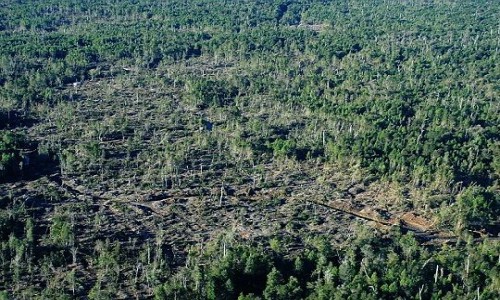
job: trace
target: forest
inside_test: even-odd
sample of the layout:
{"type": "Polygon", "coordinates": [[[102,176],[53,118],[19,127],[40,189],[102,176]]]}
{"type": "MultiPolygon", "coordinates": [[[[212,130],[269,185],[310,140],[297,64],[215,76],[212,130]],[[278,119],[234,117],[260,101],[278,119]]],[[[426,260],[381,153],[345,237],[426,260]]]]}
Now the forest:
{"type": "Polygon", "coordinates": [[[3,0],[0,4],[0,299],[500,299],[500,0],[3,0]]]}

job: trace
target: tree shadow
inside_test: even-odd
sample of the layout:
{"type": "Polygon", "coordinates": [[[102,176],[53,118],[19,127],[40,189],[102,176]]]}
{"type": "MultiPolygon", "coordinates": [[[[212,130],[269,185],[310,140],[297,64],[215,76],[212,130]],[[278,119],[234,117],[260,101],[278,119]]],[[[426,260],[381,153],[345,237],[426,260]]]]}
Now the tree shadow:
{"type": "Polygon", "coordinates": [[[33,118],[25,116],[23,116],[23,114],[19,112],[14,110],[9,110],[11,111],[0,111],[0,130],[9,129],[13,129],[23,127],[31,127],[38,122],[37,121],[37,120],[33,118]]]}
{"type": "Polygon", "coordinates": [[[60,170],[59,158],[56,152],[50,150],[43,153],[39,150],[39,142],[27,140],[25,136],[10,130],[18,128],[30,128],[39,121],[31,117],[23,116],[20,112],[14,111],[0,111],[0,139],[0,143],[3,143],[4,147],[0,152],[0,183],[10,183],[22,180],[34,180],[44,176],[56,173],[60,170]]]}
{"type": "Polygon", "coordinates": [[[38,179],[42,177],[54,174],[60,172],[60,164],[57,155],[52,153],[38,153],[37,149],[25,151],[24,149],[19,159],[14,162],[14,167],[3,173],[0,173],[0,183],[13,183],[17,181],[29,181],[38,179]]]}

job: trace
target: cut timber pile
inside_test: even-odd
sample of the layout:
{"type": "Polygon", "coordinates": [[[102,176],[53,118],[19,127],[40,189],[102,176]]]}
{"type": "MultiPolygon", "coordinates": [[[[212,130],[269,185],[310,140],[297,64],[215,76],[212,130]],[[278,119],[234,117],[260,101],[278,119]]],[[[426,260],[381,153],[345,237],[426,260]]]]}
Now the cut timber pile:
{"type": "Polygon", "coordinates": [[[432,229],[432,228],[434,224],[428,220],[420,216],[414,214],[414,213],[409,212],[404,214],[399,218],[399,222],[400,220],[402,224],[415,229],[419,231],[426,232],[432,229]]]}

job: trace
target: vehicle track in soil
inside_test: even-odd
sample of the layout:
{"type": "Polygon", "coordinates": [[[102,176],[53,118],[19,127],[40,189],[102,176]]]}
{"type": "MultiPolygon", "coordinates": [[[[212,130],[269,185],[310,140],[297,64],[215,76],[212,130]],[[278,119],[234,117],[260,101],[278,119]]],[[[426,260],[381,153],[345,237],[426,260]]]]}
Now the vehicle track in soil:
{"type": "MultiPolygon", "coordinates": [[[[399,227],[403,233],[412,232],[417,239],[424,245],[434,245],[457,242],[460,238],[454,232],[434,229],[432,224],[426,226],[420,223],[414,222],[404,217],[408,214],[404,214],[399,216],[392,216],[386,219],[379,218],[371,216],[361,210],[357,210],[345,204],[331,204],[332,202],[328,204],[312,200],[307,201],[321,206],[368,221],[374,222],[387,227],[399,227]]],[[[482,227],[481,231],[475,230],[467,230],[474,236],[473,241],[480,242],[487,238],[487,239],[500,241],[500,236],[498,236],[498,229],[500,225],[493,225],[486,229],[482,227]]]]}

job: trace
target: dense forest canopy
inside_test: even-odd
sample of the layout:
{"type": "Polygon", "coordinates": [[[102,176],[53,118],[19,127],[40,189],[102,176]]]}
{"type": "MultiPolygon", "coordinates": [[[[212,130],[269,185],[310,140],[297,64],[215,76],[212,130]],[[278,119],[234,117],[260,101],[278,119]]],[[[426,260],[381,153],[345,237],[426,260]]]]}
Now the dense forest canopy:
{"type": "Polygon", "coordinates": [[[5,298],[130,298],[263,299],[468,298],[494,299],[500,297],[500,252],[498,238],[500,223],[500,49],[500,2],[488,0],[285,0],[281,1],[227,0],[44,0],[4,1],[0,4],[0,287],[5,298]]]}

